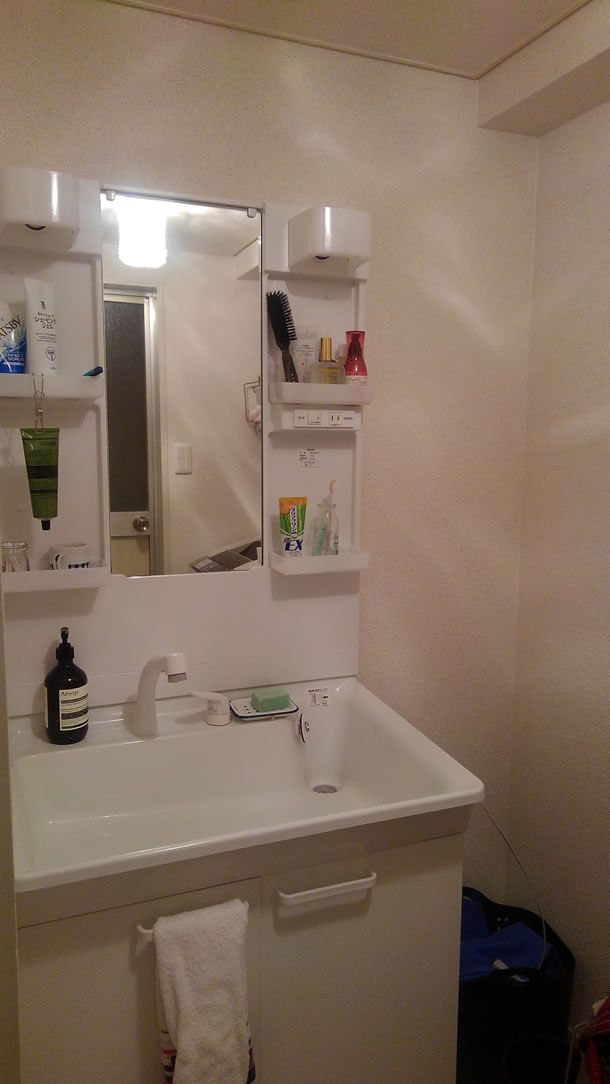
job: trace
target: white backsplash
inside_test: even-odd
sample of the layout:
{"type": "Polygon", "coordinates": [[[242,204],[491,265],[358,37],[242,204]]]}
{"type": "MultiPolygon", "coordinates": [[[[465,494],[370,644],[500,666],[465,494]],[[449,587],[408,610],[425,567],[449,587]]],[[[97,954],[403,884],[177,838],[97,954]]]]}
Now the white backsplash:
{"type": "MultiPolygon", "coordinates": [[[[5,596],[6,641],[9,714],[18,715],[41,710],[41,688],[44,677],[54,664],[61,625],[68,625],[77,663],[88,673],[92,705],[115,703],[134,698],[140,670],[151,655],[183,650],[187,656],[189,688],[200,686],[220,690],[224,689],[356,674],[358,659],[359,575],[353,574],[317,577],[282,577],[263,567],[249,571],[131,579],[116,576],[102,589],[5,596]]],[[[175,687],[160,680],[157,695],[175,695],[175,687]]]]}

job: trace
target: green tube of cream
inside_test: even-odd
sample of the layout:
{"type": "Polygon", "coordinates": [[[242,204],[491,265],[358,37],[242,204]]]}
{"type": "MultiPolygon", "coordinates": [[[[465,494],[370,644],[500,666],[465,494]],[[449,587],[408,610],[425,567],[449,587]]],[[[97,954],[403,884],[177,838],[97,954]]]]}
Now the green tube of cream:
{"type": "Polygon", "coordinates": [[[60,430],[56,427],[42,430],[30,429],[21,429],[21,433],[28,478],[33,517],[39,519],[43,530],[50,530],[50,520],[57,516],[58,482],[58,459],[60,430]]]}

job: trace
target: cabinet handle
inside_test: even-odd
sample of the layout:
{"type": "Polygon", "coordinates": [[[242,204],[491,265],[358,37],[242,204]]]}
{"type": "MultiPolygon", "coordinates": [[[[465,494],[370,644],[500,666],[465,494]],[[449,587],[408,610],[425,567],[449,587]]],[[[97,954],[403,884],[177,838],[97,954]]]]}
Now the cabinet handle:
{"type": "Polygon", "coordinates": [[[277,897],[282,907],[291,908],[318,901],[338,897],[347,897],[372,891],[377,879],[376,872],[371,872],[368,876],[359,879],[327,885],[312,889],[294,893],[286,893],[278,890],[277,897]]]}

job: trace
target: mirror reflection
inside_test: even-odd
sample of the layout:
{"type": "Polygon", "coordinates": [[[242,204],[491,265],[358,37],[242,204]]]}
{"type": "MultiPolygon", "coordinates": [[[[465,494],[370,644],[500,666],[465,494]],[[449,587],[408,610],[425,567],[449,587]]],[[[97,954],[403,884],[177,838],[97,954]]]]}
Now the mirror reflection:
{"type": "Polygon", "coordinates": [[[251,569],[261,556],[261,450],[260,401],[261,345],[260,212],[251,208],[230,208],[105,191],[101,193],[110,487],[111,556],[112,572],[132,576],[251,569]]]}

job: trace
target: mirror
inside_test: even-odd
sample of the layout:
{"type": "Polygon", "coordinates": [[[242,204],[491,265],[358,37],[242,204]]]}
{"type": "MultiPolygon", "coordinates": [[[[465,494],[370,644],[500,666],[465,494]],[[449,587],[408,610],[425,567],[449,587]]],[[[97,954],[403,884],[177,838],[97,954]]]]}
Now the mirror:
{"type": "Polygon", "coordinates": [[[113,574],[138,575],[248,570],[261,558],[261,443],[260,404],[261,348],[260,212],[251,208],[231,208],[106,191],[101,193],[110,487],[111,561],[113,574]]]}

